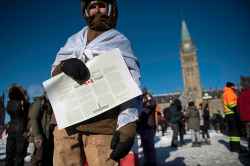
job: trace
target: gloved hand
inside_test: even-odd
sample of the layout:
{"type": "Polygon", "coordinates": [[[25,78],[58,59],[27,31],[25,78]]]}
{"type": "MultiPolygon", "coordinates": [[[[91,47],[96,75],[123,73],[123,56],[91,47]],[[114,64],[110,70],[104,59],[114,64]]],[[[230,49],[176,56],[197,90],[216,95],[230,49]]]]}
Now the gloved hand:
{"type": "Polygon", "coordinates": [[[72,58],[70,59],[69,59],[62,61],[61,68],[62,71],[69,76],[75,80],[75,81],[83,83],[83,82],[87,81],[90,77],[90,73],[88,69],[84,63],[80,60],[76,58],[72,58]]]}
{"type": "Polygon", "coordinates": [[[113,133],[113,137],[111,143],[111,149],[113,149],[112,153],[110,154],[110,158],[113,160],[118,161],[122,158],[126,156],[131,149],[133,145],[135,136],[136,134],[136,122],[132,122],[122,127],[117,131],[115,131],[114,135],[113,133]]]}

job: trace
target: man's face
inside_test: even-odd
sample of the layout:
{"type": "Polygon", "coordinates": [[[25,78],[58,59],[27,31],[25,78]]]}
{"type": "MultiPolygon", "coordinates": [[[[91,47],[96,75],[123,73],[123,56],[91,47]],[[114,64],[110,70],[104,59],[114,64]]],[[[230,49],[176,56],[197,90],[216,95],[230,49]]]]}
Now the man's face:
{"type": "MultiPolygon", "coordinates": [[[[90,29],[97,31],[106,31],[114,27],[116,21],[114,15],[113,14],[115,8],[112,6],[109,7],[109,3],[104,1],[105,0],[98,0],[100,1],[94,0],[96,1],[91,1],[87,6],[85,15],[87,20],[87,23],[90,29]]],[[[112,5],[111,3],[110,5],[112,5]]]]}
{"type": "Polygon", "coordinates": [[[98,13],[102,14],[103,15],[107,15],[108,7],[107,8],[107,3],[102,1],[91,1],[87,8],[87,10],[89,17],[93,17],[94,16],[98,13]]]}

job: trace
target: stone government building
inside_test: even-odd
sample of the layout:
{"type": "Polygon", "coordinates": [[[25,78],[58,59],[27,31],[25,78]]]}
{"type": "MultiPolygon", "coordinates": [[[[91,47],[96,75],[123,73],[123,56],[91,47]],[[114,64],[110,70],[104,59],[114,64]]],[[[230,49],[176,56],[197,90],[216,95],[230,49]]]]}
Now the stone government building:
{"type": "Polygon", "coordinates": [[[165,94],[154,95],[161,109],[168,107],[173,99],[177,98],[181,99],[182,102],[185,108],[189,101],[193,101],[198,105],[203,102],[208,102],[211,112],[218,112],[218,111],[222,113],[223,109],[222,103],[220,97],[223,91],[219,90],[215,90],[203,91],[202,88],[200,78],[199,66],[197,58],[197,50],[196,46],[193,41],[190,34],[185,21],[182,21],[181,28],[181,36],[180,53],[180,57],[182,72],[182,76],[183,80],[184,88],[183,92],[177,92],[165,94]]]}
{"type": "MultiPolygon", "coordinates": [[[[162,94],[154,95],[158,104],[162,110],[170,105],[173,99],[178,98],[181,100],[184,107],[185,108],[189,101],[194,101],[198,105],[205,102],[209,104],[210,113],[211,117],[214,113],[219,113],[223,115],[223,104],[222,100],[223,88],[222,86],[221,89],[206,90],[202,89],[200,78],[199,66],[197,58],[197,49],[192,39],[188,29],[185,21],[182,21],[181,28],[181,35],[180,54],[180,58],[182,71],[182,75],[184,87],[184,92],[178,92],[162,94]]],[[[242,76],[240,78],[240,84],[241,86],[237,89],[243,88],[246,86],[250,86],[250,76],[246,77],[242,76]]]]}
{"type": "Polygon", "coordinates": [[[200,75],[198,62],[197,57],[197,50],[195,45],[191,37],[186,24],[185,21],[182,21],[181,34],[180,58],[181,62],[182,74],[184,86],[184,90],[182,98],[183,98],[188,101],[194,101],[197,105],[202,102],[202,91],[200,79],[200,75]]]}

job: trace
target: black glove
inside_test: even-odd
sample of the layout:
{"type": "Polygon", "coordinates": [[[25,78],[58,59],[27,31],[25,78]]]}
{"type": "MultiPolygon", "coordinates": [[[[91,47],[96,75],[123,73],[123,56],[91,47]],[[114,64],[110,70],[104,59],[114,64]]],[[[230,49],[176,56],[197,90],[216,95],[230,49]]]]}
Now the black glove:
{"type": "Polygon", "coordinates": [[[62,63],[61,70],[66,74],[72,78],[76,81],[79,82],[83,82],[87,81],[90,77],[90,73],[88,69],[84,63],[80,60],[76,58],[72,58],[62,61],[62,63]]]}
{"type": "Polygon", "coordinates": [[[126,156],[131,149],[133,145],[135,136],[136,134],[136,124],[137,123],[133,122],[122,127],[117,131],[113,134],[113,136],[111,144],[111,149],[113,149],[112,153],[110,154],[110,158],[116,161],[118,161],[122,158],[126,156]]]}

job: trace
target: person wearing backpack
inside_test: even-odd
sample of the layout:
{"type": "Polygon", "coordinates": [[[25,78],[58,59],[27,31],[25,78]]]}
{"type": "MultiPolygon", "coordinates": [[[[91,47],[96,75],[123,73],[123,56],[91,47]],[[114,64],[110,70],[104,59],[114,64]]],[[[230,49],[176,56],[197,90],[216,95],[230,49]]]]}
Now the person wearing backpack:
{"type": "Polygon", "coordinates": [[[53,164],[53,137],[52,133],[53,127],[50,122],[51,122],[52,112],[52,108],[47,98],[43,95],[35,98],[34,101],[31,106],[29,112],[29,116],[31,127],[31,136],[34,138],[35,150],[34,154],[32,156],[32,161],[31,159],[32,166],[52,166],[53,164]]]}

